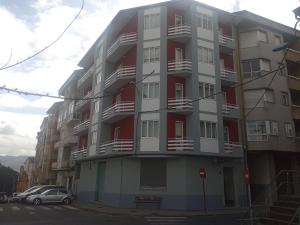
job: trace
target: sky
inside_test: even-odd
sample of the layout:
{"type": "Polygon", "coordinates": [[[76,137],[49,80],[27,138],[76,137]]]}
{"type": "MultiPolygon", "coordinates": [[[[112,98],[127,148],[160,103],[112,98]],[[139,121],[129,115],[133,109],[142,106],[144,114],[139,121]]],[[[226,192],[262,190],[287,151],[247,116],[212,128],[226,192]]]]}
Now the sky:
{"type": "MultiPolygon", "coordinates": [[[[85,0],[84,8],[80,16],[58,42],[38,56],[18,66],[0,71],[0,85],[21,90],[56,95],[58,94],[58,90],[64,82],[77,67],[77,63],[83,56],[119,10],[133,7],[161,2],[161,0],[85,0]]],[[[1,29],[0,40],[0,68],[11,58],[9,64],[15,63],[33,54],[44,47],[57,38],[78,12],[82,4],[82,0],[0,0],[0,25],[1,29]]],[[[51,99],[20,95],[0,91],[0,155],[35,155],[36,136],[47,110],[56,100],[51,99]]],[[[300,5],[299,0],[287,0],[283,1],[275,0],[202,0],[201,2],[229,12],[247,10],[275,21],[293,27],[295,20],[292,10],[300,5]]]]}

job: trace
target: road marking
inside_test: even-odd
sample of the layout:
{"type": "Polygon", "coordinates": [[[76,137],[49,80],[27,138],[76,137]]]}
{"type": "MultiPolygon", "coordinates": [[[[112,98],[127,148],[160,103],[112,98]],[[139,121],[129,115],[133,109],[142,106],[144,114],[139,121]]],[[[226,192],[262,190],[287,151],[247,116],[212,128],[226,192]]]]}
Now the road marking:
{"type": "Polygon", "coordinates": [[[20,208],[16,206],[12,206],[11,209],[14,211],[19,211],[20,209],[20,208]]]}
{"type": "Polygon", "coordinates": [[[0,212],[3,212],[3,208],[0,208],[0,212]]]}
{"type": "Polygon", "coordinates": [[[25,208],[29,210],[35,210],[35,208],[30,206],[26,206],[25,208]]]}
{"type": "Polygon", "coordinates": [[[40,206],[40,208],[42,208],[44,210],[50,210],[50,208],[45,206],[40,206]]]}
{"type": "Polygon", "coordinates": [[[78,208],[71,206],[67,205],[62,206],[68,209],[74,210],[78,210],[78,208]]]}
{"type": "Polygon", "coordinates": [[[30,211],[29,214],[32,215],[37,214],[34,212],[30,211]]]}
{"type": "Polygon", "coordinates": [[[61,207],[57,206],[53,206],[53,208],[59,210],[63,210],[61,207]]]}

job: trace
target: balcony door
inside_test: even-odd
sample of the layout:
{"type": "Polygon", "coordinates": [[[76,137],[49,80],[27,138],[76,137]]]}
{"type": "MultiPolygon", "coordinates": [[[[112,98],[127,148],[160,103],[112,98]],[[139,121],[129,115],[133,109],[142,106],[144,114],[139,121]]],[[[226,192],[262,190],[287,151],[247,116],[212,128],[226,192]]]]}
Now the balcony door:
{"type": "Polygon", "coordinates": [[[229,143],[229,131],[228,127],[224,126],[224,143],[229,143]]]}
{"type": "Polygon", "coordinates": [[[184,85],[180,83],[176,83],[175,86],[175,97],[176,99],[180,99],[184,97],[184,85]]]}
{"type": "Polygon", "coordinates": [[[178,15],[175,15],[175,26],[182,26],[183,22],[183,20],[182,16],[178,15]]]}
{"type": "Polygon", "coordinates": [[[179,62],[183,60],[183,49],[181,48],[175,48],[175,62],[179,62]]]}
{"type": "Polygon", "coordinates": [[[121,103],[121,94],[117,94],[119,95],[116,95],[115,102],[116,104],[121,103]]]}
{"type": "Polygon", "coordinates": [[[115,141],[119,140],[120,136],[120,127],[115,127],[114,132],[114,139],[115,141]]]}
{"type": "Polygon", "coordinates": [[[175,121],[175,138],[179,138],[181,139],[183,138],[184,130],[184,126],[183,121],[175,121]]]}

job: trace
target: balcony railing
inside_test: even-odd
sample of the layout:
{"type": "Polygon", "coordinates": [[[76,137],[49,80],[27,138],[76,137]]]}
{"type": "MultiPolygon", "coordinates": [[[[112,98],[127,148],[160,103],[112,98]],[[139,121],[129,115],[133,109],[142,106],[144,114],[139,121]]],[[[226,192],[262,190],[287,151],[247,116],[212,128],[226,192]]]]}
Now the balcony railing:
{"type": "Polygon", "coordinates": [[[228,143],[224,143],[224,151],[227,153],[233,153],[234,151],[241,150],[242,146],[239,142],[230,142],[228,143]]]}
{"type": "Polygon", "coordinates": [[[64,146],[70,146],[78,144],[78,136],[76,136],[70,135],[72,136],[68,136],[63,139],[64,140],[63,142],[64,146]]]}
{"type": "Polygon", "coordinates": [[[136,75],[136,66],[134,65],[130,65],[132,66],[128,66],[122,67],[118,69],[113,73],[106,78],[105,81],[105,87],[111,86],[110,85],[119,79],[131,77],[136,75]]]}
{"type": "Polygon", "coordinates": [[[118,139],[120,140],[116,140],[110,141],[106,143],[101,145],[99,149],[97,150],[97,154],[114,153],[127,153],[133,151],[133,145],[134,141],[131,139],[118,139]]]}
{"type": "Polygon", "coordinates": [[[90,76],[91,78],[92,72],[94,68],[92,65],[85,74],[79,79],[77,83],[77,87],[80,87],[90,76]]]}
{"type": "Polygon", "coordinates": [[[77,102],[76,101],[75,108],[78,109],[80,108],[90,101],[90,99],[92,95],[92,91],[90,91],[82,98],[84,99],[82,99],[77,102]]]}
{"type": "Polygon", "coordinates": [[[234,104],[225,103],[227,104],[223,104],[222,107],[222,112],[225,114],[229,114],[233,111],[231,110],[236,110],[240,108],[236,105],[234,104]]]}
{"type": "Polygon", "coordinates": [[[80,123],[73,128],[73,133],[76,134],[89,128],[90,124],[90,120],[89,119],[85,121],[80,123]]]}
{"type": "Polygon", "coordinates": [[[193,151],[194,149],[194,141],[188,138],[169,138],[168,141],[168,151],[193,151]]]}
{"type": "Polygon", "coordinates": [[[74,160],[81,159],[87,157],[87,148],[82,148],[82,149],[74,151],[71,153],[71,158],[74,160]]]}
{"type": "Polygon", "coordinates": [[[168,36],[183,36],[185,35],[190,36],[192,32],[191,27],[190,25],[184,24],[183,25],[179,25],[169,26],[168,29],[168,36]]]}
{"type": "Polygon", "coordinates": [[[225,35],[221,33],[219,33],[219,42],[223,44],[225,44],[232,43],[234,40],[232,37],[225,35]]]}
{"type": "Polygon", "coordinates": [[[220,68],[220,75],[221,79],[224,79],[232,81],[236,81],[237,78],[236,73],[234,70],[226,68],[220,68]]]}
{"type": "Polygon", "coordinates": [[[127,33],[123,34],[117,38],[117,40],[108,48],[107,52],[107,56],[110,56],[116,49],[122,45],[124,45],[136,42],[137,40],[137,33],[135,32],[133,33],[127,33]]]}
{"type": "Polygon", "coordinates": [[[296,76],[288,75],[288,84],[290,89],[299,90],[300,90],[300,77],[296,76]]]}
{"type": "Polygon", "coordinates": [[[184,98],[169,98],[168,101],[168,109],[173,110],[187,110],[189,111],[193,109],[193,108],[192,100],[189,98],[182,97],[184,98]]]}
{"type": "Polygon", "coordinates": [[[180,61],[172,60],[174,61],[169,61],[168,64],[168,71],[171,72],[184,72],[182,71],[191,72],[192,70],[192,63],[191,61],[187,59],[184,59],[180,61]]]}
{"type": "Polygon", "coordinates": [[[103,111],[103,119],[106,119],[113,116],[118,113],[134,112],[135,106],[134,102],[119,102],[121,103],[117,103],[112,106],[108,108],[103,111]]]}

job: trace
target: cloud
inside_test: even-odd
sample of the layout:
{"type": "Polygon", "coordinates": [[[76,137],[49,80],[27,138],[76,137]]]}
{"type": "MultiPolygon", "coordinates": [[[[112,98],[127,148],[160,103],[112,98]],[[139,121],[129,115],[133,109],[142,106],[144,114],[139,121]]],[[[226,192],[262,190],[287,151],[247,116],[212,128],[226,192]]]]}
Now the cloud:
{"type": "Polygon", "coordinates": [[[3,126],[0,125],[0,136],[1,134],[4,135],[11,135],[15,134],[15,130],[11,125],[7,124],[3,126]]]}

